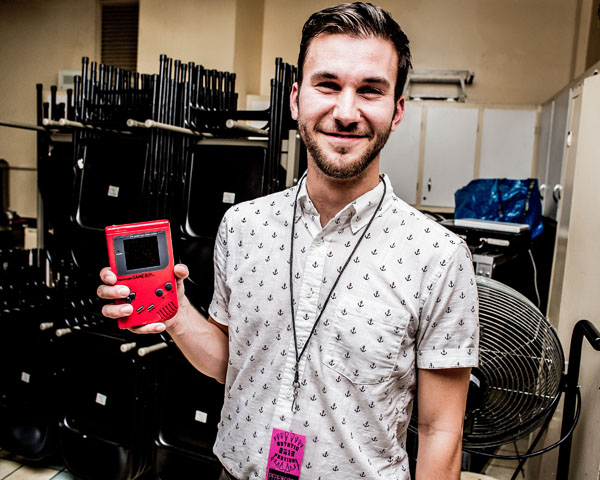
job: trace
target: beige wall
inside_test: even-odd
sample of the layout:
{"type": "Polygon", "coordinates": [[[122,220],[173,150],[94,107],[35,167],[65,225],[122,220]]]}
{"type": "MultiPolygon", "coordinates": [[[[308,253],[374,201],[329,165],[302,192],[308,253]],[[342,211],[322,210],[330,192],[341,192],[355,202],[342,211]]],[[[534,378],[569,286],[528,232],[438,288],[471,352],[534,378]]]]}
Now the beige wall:
{"type": "Polygon", "coordinates": [[[260,90],[263,28],[264,18],[264,0],[237,0],[235,35],[234,71],[236,75],[236,89],[239,95],[238,108],[246,109],[246,94],[257,94],[260,90]]]}
{"type": "Polygon", "coordinates": [[[589,25],[590,25],[588,39],[588,45],[586,55],[586,68],[600,61],[600,0],[594,0],[591,5],[591,9],[589,25]]]}
{"type": "Polygon", "coordinates": [[[138,59],[138,71],[145,73],[157,73],[159,66],[159,55],[163,53],[174,59],[178,59],[187,62],[191,61],[209,68],[236,73],[236,90],[239,95],[238,108],[245,108],[246,94],[258,93],[260,86],[260,74],[264,0],[171,0],[167,7],[163,0],[140,0],[138,59]]]}
{"type": "MultiPolygon", "coordinates": [[[[0,120],[36,124],[36,83],[43,83],[48,94],[50,85],[56,85],[58,69],[81,69],[81,57],[85,55],[94,58],[96,48],[97,9],[95,0],[54,0],[50,2],[44,0],[0,1],[0,90],[2,97],[0,104],[0,120]]],[[[8,161],[11,166],[32,169],[36,167],[36,137],[34,132],[0,127],[0,157],[8,161]]],[[[36,172],[32,170],[10,170],[10,194],[9,207],[23,216],[35,217],[37,213],[37,183],[36,172]]]]}
{"type": "Polygon", "coordinates": [[[593,51],[590,48],[591,33],[590,28],[592,25],[592,16],[596,14],[593,11],[595,4],[599,0],[578,0],[576,9],[575,9],[577,29],[575,33],[571,66],[572,78],[577,78],[581,76],[589,66],[587,60],[588,51],[593,51]]]}
{"type": "Polygon", "coordinates": [[[161,0],[140,0],[138,55],[138,71],[145,73],[158,73],[159,65],[159,55],[164,53],[169,57],[187,62],[191,61],[209,68],[226,71],[233,71],[234,61],[236,6],[236,0],[172,0],[168,2],[161,0]]]}
{"type": "MultiPolygon", "coordinates": [[[[475,83],[468,90],[469,101],[476,103],[514,104],[540,104],[569,82],[576,20],[577,0],[464,0],[457,2],[442,0],[379,0],[379,4],[392,13],[410,38],[415,69],[467,69],[475,72],[475,83]]],[[[295,65],[302,24],[309,14],[334,2],[319,0],[265,0],[265,21],[263,41],[262,93],[268,93],[268,81],[272,75],[272,62],[276,55],[295,65]]]]}

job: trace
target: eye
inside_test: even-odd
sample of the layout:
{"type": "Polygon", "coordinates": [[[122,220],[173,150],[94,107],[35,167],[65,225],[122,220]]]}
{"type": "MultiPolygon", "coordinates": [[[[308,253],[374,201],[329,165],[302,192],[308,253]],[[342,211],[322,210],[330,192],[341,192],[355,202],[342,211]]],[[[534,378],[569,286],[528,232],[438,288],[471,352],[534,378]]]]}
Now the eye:
{"type": "Polygon", "coordinates": [[[317,82],[316,86],[319,90],[324,91],[339,91],[340,87],[334,82],[328,81],[323,81],[318,83],[317,82]]]}
{"type": "Polygon", "coordinates": [[[358,89],[358,93],[362,95],[371,96],[375,96],[382,95],[382,91],[374,87],[370,86],[365,86],[358,89]]]}

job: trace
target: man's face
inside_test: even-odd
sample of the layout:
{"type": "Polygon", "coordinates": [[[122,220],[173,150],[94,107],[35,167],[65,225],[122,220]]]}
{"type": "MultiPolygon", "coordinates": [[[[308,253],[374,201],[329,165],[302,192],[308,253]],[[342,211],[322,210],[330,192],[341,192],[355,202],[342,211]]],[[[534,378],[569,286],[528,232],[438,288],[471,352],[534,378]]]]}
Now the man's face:
{"type": "Polygon", "coordinates": [[[397,54],[391,42],[378,38],[357,38],[339,34],[320,35],[312,40],[305,59],[302,88],[294,84],[291,95],[292,117],[298,121],[300,134],[307,148],[309,157],[324,174],[330,177],[342,179],[355,177],[362,172],[377,158],[389,135],[401,121],[404,111],[404,98],[394,101],[394,90],[396,79],[398,60],[397,54]]]}

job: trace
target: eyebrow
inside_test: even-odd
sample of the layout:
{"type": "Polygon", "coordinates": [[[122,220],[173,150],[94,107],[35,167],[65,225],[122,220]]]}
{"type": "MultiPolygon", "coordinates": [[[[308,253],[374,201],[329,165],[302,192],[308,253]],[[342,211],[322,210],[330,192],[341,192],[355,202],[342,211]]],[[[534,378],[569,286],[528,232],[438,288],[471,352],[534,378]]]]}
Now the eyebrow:
{"type": "MultiPolygon", "coordinates": [[[[382,77],[367,77],[362,80],[363,83],[370,84],[380,85],[383,87],[390,88],[391,86],[390,82],[386,78],[382,77]]],[[[324,79],[338,80],[338,76],[332,72],[324,71],[317,71],[312,74],[310,78],[313,80],[324,79]]]]}

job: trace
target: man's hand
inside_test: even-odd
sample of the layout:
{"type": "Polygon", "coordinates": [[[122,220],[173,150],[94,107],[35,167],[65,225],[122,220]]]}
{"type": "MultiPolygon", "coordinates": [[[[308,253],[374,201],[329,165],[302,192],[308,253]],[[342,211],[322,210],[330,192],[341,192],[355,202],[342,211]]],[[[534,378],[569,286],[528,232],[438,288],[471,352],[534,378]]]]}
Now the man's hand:
{"type": "MultiPolygon", "coordinates": [[[[188,268],[182,263],[174,266],[179,307],[176,315],[167,321],[149,324],[128,329],[133,332],[142,334],[167,332],[196,369],[224,384],[227,370],[228,350],[228,327],[217,322],[210,317],[206,319],[191,305],[185,296],[183,281],[189,274],[188,268]]],[[[111,300],[125,299],[130,293],[129,287],[116,284],[117,278],[110,268],[103,268],[99,276],[104,283],[97,288],[97,295],[101,298],[111,300]]],[[[132,314],[133,308],[130,304],[106,304],[102,309],[102,314],[109,318],[117,319],[132,314]]]]}
{"type": "MultiPolygon", "coordinates": [[[[105,299],[112,300],[125,299],[130,293],[130,289],[124,285],[116,285],[117,278],[108,266],[100,271],[100,277],[103,283],[98,287],[97,292],[98,297],[105,299]]],[[[164,332],[167,328],[175,328],[181,316],[179,311],[174,317],[164,322],[153,323],[129,329],[131,332],[143,334],[164,332]]],[[[188,267],[182,264],[177,264],[174,268],[175,277],[177,278],[176,286],[178,298],[179,310],[187,307],[187,300],[184,294],[184,288],[183,281],[189,274],[188,267]]],[[[109,318],[118,319],[129,315],[134,312],[132,304],[106,304],[102,309],[102,314],[109,318]]]]}

